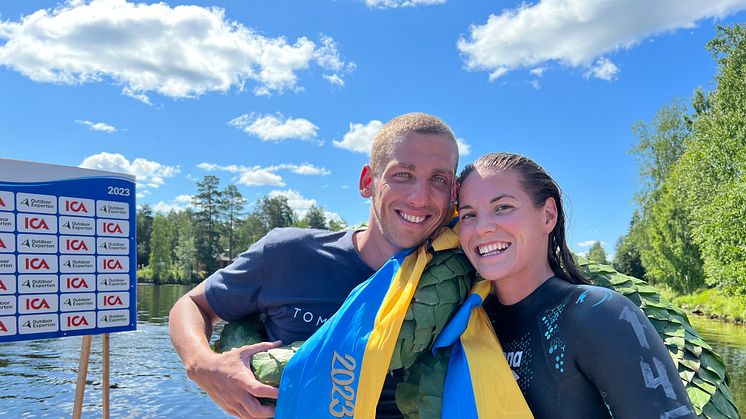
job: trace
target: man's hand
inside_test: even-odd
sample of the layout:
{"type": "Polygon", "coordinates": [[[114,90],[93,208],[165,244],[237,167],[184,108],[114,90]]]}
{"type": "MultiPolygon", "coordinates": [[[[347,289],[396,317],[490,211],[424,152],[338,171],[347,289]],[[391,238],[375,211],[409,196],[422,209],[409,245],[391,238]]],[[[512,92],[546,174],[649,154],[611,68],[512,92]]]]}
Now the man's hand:
{"type": "Polygon", "coordinates": [[[278,389],[262,383],[255,378],[250,366],[250,361],[253,354],[281,346],[281,341],[275,342],[265,342],[233,349],[222,354],[214,353],[187,365],[186,370],[188,377],[192,380],[210,396],[214,402],[231,415],[245,419],[264,418],[274,417],[274,407],[261,405],[257,398],[268,398],[277,399],[278,389]]]}

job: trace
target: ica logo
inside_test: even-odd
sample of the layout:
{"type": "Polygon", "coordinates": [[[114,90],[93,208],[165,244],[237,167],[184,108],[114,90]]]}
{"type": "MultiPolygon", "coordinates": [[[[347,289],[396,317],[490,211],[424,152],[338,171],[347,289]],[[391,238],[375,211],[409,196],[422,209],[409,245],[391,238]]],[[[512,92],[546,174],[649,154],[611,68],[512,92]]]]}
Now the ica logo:
{"type": "Polygon", "coordinates": [[[87,251],[89,250],[87,246],[84,241],[77,239],[67,239],[66,242],[66,250],[79,251],[83,251],[81,250],[87,251]]]}
{"type": "Polygon", "coordinates": [[[50,269],[49,265],[45,259],[36,258],[32,258],[31,259],[27,259],[25,260],[25,264],[27,271],[28,269],[35,270],[50,269]]]}
{"type": "Polygon", "coordinates": [[[7,206],[3,200],[1,196],[0,198],[0,207],[5,207],[7,206]]]}
{"type": "Polygon", "coordinates": [[[113,259],[104,259],[103,261],[103,265],[105,269],[110,270],[123,269],[123,267],[119,260],[113,259]]]}
{"type": "Polygon", "coordinates": [[[5,249],[7,249],[7,247],[1,238],[0,239],[0,248],[5,249]]]}
{"type": "Polygon", "coordinates": [[[8,330],[7,328],[2,321],[0,321],[0,332],[6,332],[7,334],[8,330]]]}
{"type": "Polygon", "coordinates": [[[25,229],[40,230],[50,230],[50,229],[45,220],[35,217],[28,217],[24,219],[25,229]]]}
{"type": "Polygon", "coordinates": [[[73,327],[88,326],[89,324],[85,317],[76,315],[74,316],[69,316],[67,319],[67,326],[69,327],[73,327]]]}
{"type": "Polygon", "coordinates": [[[104,232],[109,233],[115,233],[122,234],[123,232],[121,227],[118,223],[108,222],[104,222],[103,224],[103,228],[104,232]]]}
{"type": "Polygon", "coordinates": [[[106,306],[120,306],[124,305],[124,304],[120,297],[115,295],[107,295],[103,297],[103,305],[106,306]]]}
{"type": "Polygon", "coordinates": [[[90,287],[89,286],[86,281],[85,278],[75,277],[68,277],[66,281],[68,290],[69,289],[87,289],[90,287]]]}
{"type": "Polygon", "coordinates": [[[7,291],[8,290],[2,279],[0,279],[0,290],[5,291],[7,291]]]}
{"type": "Polygon", "coordinates": [[[42,298],[33,298],[31,299],[27,299],[26,302],[26,310],[35,310],[50,309],[50,306],[46,299],[42,298]]]}
{"type": "Polygon", "coordinates": [[[73,201],[66,201],[65,203],[65,207],[66,211],[70,212],[81,213],[89,213],[88,209],[86,207],[83,202],[77,201],[71,200],[73,201]]]}

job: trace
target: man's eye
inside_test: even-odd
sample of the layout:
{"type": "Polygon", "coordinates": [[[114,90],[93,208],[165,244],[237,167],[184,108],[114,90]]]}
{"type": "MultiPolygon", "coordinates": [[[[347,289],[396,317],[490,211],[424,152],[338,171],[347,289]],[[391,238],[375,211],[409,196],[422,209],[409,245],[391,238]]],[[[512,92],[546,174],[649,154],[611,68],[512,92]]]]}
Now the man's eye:
{"type": "Polygon", "coordinates": [[[436,176],[432,178],[435,182],[442,183],[447,183],[448,181],[448,179],[444,176],[436,176]]]}

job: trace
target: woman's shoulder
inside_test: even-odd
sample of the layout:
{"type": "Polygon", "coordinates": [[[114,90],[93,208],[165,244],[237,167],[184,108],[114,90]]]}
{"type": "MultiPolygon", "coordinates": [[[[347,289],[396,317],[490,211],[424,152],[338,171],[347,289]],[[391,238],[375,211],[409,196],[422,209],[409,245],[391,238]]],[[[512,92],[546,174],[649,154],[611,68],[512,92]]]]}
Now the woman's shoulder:
{"type": "Polygon", "coordinates": [[[621,294],[611,289],[593,285],[579,285],[571,285],[571,291],[566,302],[566,312],[570,319],[590,327],[596,325],[601,328],[608,327],[613,327],[630,314],[644,317],[644,315],[636,304],[621,294]]]}

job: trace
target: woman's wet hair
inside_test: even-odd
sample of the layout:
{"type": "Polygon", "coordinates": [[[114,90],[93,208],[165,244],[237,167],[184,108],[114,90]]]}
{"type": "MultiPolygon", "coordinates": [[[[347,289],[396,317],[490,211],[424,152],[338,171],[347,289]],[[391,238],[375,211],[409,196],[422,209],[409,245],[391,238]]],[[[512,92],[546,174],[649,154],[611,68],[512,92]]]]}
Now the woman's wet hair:
{"type": "Polygon", "coordinates": [[[587,284],[591,282],[582,275],[566,243],[565,224],[565,215],[559,186],[544,169],[532,160],[524,156],[511,153],[491,153],[480,157],[476,162],[469,164],[463,169],[458,178],[459,185],[463,185],[468,176],[476,169],[484,169],[490,171],[512,171],[519,176],[521,185],[531,198],[535,207],[543,206],[548,198],[554,198],[557,209],[557,223],[549,235],[547,256],[550,267],[555,275],[573,284],[587,284]]]}

